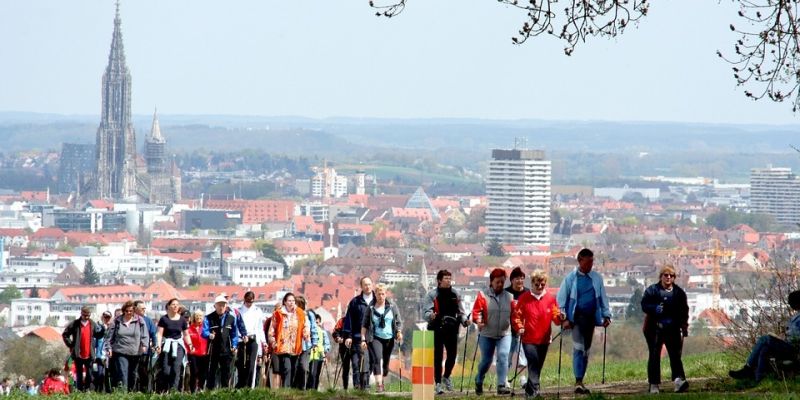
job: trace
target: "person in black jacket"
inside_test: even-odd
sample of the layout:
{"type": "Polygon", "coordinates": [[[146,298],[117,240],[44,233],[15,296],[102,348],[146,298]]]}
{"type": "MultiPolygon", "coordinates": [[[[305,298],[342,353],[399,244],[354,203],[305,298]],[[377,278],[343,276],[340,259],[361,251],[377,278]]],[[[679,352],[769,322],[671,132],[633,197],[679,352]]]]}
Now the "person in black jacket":
{"type": "Polygon", "coordinates": [[[70,353],[75,365],[76,375],[76,386],[79,391],[84,391],[89,389],[92,382],[92,364],[96,357],[97,339],[103,339],[105,332],[104,326],[90,319],[91,315],[91,310],[87,305],[81,308],[81,314],[79,318],[75,320],[66,327],[62,334],[62,338],[66,346],[70,349],[70,353]]]}
{"type": "Polygon", "coordinates": [[[649,349],[648,370],[648,381],[650,385],[649,393],[658,393],[661,378],[660,373],[660,359],[662,346],[666,346],[670,361],[670,366],[676,392],[685,392],[688,387],[681,358],[683,342],[683,337],[688,336],[688,326],[689,310],[686,292],[674,283],[676,276],[676,271],[670,264],[661,268],[659,275],[659,282],[648,287],[643,296],[641,303],[642,309],[646,315],[643,330],[649,349]]]}
{"type": "Polygon", "coordinates": [[[369,387],[369,364],[368,353],[362,349],[361,344],[362,339],[361,334],[361,330],[364,316],[370,306],[374,305],[375,299],[372,286],[373,284],[371,278],[367,277],[362,277],[360,281],[361,293],[353,298],[349,304],[344,319],[342,335],[345,339],[345,346],[351,350],[351,360],[353,371],[353,387],[364,390],[369,387]]]}
{"type": "Polygon", "coordinates": [[[351,350],[344,345],[345,338],[343,337],[344,317],[341,317],[337,322],[332,333],[332,337],[334,342],[339,344],[339,362],[341,366],[343,389],[346,391],[349,385],[351,360],[351,350]]]}

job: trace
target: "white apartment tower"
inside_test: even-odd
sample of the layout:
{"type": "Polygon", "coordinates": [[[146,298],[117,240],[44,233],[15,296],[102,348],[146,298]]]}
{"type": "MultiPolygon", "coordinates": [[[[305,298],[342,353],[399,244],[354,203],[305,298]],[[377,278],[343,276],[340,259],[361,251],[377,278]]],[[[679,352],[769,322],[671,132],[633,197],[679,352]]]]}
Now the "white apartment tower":
{"type": "Polygon", "coordinates": [[[751,211],[772,215],[778,223],[786,225],[800,223],[800,177],[792,173],[791,168],[774,168],[770,166],[766,168],[751,168],[750,186],[750,199],[751,211]]]}
{"type": "Polygon", "coordinates": [[[493,149],[486,188],[489,204],[486,214],[487,238],[491,240],[497,239],[504,244],[528,246],[550,246],[551,176],[551,162],[545,159],[545,151],[538,150],[516,149],[509,150],[493,149]]]}

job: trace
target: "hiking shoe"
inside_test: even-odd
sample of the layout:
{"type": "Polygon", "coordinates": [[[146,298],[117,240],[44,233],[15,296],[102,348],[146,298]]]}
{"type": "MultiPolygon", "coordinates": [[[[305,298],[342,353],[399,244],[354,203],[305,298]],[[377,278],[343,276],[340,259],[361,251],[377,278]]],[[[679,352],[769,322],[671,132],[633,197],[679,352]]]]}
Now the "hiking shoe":
{"type": "Polygon", "coordinates": [[[676,378],[674,382],[675,387],[674,391],[677,393],[681,393],[686,391],[688,388],[689,384],[687,380],[680,378],[676,378]]]}
{"type": "Polygon", "coordinates": [[[376,393],[381,393],[385,392],[385,388],[384,384],[381,383],[376,385],[376,393]]]}
{"type": "Polygon", "coordinates": [[[753,369],[748,365],[744,365],[741,369],[737,370],[730,370],[728,374],[731,378],[739,380],[750,379],[755,379],[755,375],[753,369]]]}
{"type": "Polygon", "coordinates": [[[483,395],[483,385],[481,384],[477,384],[476,382],[475,390],[475,394],[478,395],[483,395]]]}
{"type": "Polygon", "coordinates": [[[649,387],[649,393],[652,394],[656,394],[660,393],[659,385],[655,384],[650,384],[649,387]]]}
{"type": "Polygon", "coordinates": [[[574,392],[576,394],[589,394],[591,393],[589,389],[585,387],[585,386],[581,380],[577,381],[576,380],[574,392]]]}
{"type": "Polygon", "coordinates": [[[448,377],[444,377],[442,380],[442,385],[444,386],[444,390],[448,392],[452,392],[454,389],[453,390],[453,385],[451,379],[448,377]]]}
{"type": "Polygon", "coordinates": [[[436,383],[435,386],[435,391],[437,395],[440,395],[445,393],[442,383],[436,383]]]}
{"type": "Polygon", "coordinates": [[[507,395],[511,394],[511,391],[508,386],[502,386],[502,385],[497,387],[497,394],[500,395],[507,395]]]}

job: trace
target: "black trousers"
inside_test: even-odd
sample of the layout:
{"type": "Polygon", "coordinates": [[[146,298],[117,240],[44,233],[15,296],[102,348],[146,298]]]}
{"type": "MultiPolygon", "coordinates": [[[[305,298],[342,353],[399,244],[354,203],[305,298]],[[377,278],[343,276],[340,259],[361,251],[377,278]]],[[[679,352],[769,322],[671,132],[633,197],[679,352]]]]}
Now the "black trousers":
{"type": "Polygon", "coordinates": [[[76,373],[76,386],[79,391],[85,391],[89,389],[91,385],[92,381],[92,358],[88,358],[84,359],[77,357],[73,359],[75,367],[76,373]]]}
{"type": "Polygon", "coordinates": [[[352,356],[352,352],[343,344],[339,344],[339,361],[341,365],[343,389],[347,390],[349,386],[350,376],[350,371],[352,356]]]}
{"type": "Polygon", "coordinates": [[[238,378],[236,388],[250,388],[253,380],[253,375],[258,355],[258,344],[256,340],[250,339],[246,344],[241,342],[238,345],[236,365],[238,373],[238,378]]]}
{"type": "Polygon", "coordinates": [[[291,388],[292,386],[298,356],[287,354],[277,354],[277,360],[279,367],[281,379],[281,387],[286,388],[291,388]]]}
{"type": "Polygon", "coordinates": [[[359,389],[367,389],[369,386],[369,353],[361,349],[361,339],[353,339],[351,346],[351,363],[353,371],[352,373],[353,377],[353,387],[359,389]]]}
{"type": "Polygon", "coordinates": [[[209,368],[209,356],[207,355],[201,356],[191,355],[188,357],[190,372],[189,387],[191,392],[194,393],[199,389],[205,388],[207,375],[209,368]]]}
{"type": "Polygon", "coordinates": [[[176,355],[173,357],[170,350],[169,352],[166,351],[161,353],[161,369],[159,375],[159,391],[169,391],[167,390],[179,391],[182,377],[183,377],[183,361],[185,354],[183,347],[176,344],[172,344],[177,347],[176,355]]]}
{"type": "Polygon", "coordinates": [[[678,378],[685,379],[685,374],[681,358],[682,354],[683,338],[682,333],[679,327],[667,327],[663,328],[653,328],[645,330],[645,336],[648,346],[649,351],[648,364],[648,382],[651,384],[661,384],[661,375],[660,360],[662,347],[666,346],[667,352],[670,360],[670,364],[672,379],[678,378]]]}
{"type": "Polygon", "coordinates": [[[458,332],[458,326],[454,328],[441,328],[434,331],[434,379],[435,383],[441,383],[442,377],[449,378],[451,374],[455,364],[457,356],[458,332]],[[444,367],[444,375],[442,372],[442,365],[443,353],[446,349],[446,359],[444,367]]]}
{"type": "Polygon", "coordinates": [[[387,376],[389,371],[389,362],[395,343],[394,338],[390,339],[385,339],[374,337],[373,340],[368,347],[370,359],[370,367],[373,374],[378,375],[387,376]]]}
{"type": "Polygon", "coordinates": [[[305,390],[306,385],[306,381],[309,370],[309,363],[310,351],[304,351],[297,357],[296,364],[293,376],[293,382],[292,387],[301,390],[305,390]]]}
{"type": "Polygon", "coordinates": [[[323,360],[313,360],[315,361],[310,361],[309,368],[308,378],[306,384],[306,390],[317,390],[319,386],[320,378],[321,373],[323,365],[323,360]]]}
{"type": "Polygon", "coordinates": [[[233,357],[231,353],[218,354],[213,351],[209,357],[209,365],[206,388],[212,391],[216,386],[216,379],[217,371],[219,371],[220,383],[221,388],[230,388],[231,365],[233,357]]]}

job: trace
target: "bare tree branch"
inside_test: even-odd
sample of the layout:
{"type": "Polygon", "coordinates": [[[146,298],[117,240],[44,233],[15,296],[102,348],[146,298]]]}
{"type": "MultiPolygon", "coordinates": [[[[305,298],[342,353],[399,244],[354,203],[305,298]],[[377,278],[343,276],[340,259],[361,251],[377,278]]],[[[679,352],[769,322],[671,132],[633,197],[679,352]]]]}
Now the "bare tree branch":
{"type": "Polygon", "coordinates": [[[731,24],[729,28],[733,31],[741,34],[741,38],[734,44],[734,55],[726,56],[718,50],[718,55],[733,65],[732,70],[738,85],[745,87],[744,92],[747,97],[756,100],[767,98],[776,102],[781,102],[794,96],[793,103],[793,111],[797,111],[800,101],[800,93],[797,89],[800,84],[800,74],[798,60],[800,53],[800,43],[797,38],[800,34],[797,17],[800,0],[734,0],[739,2],[740,9],[738,14],[744,28],[731,24]]]}

